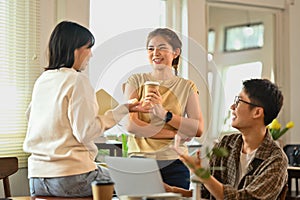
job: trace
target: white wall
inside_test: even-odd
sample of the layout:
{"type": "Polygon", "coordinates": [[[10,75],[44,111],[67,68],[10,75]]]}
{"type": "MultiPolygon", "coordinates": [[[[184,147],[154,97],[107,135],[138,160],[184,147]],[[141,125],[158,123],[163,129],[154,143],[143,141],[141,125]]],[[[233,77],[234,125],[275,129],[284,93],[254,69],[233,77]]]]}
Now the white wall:
{"type": "Polygon", "coordinates": [[[290,80],[285,80],[285,84],[290,87],[290,94],[289,104],[291,109],[290,118],[289,120],[294,120],[295,126],[288,135],[287,142],[294,144],[300,144],[300,106],[299,102],[300,96],[300,88],[299,90],[300,80],[299,76],[300,74],[300,56],[299,52],[300,42],[300,28],[299,24],[300,16],[300,1],[296,0],[294,5],[288,5],[289,12],[287,17],[289,21],[288,25],[289,27],[287,32],[289,39],[288,43],[289,45],[287,53],[287,63],[290,62],[285,67],[290,70],[290,80]]]}
{"type": "Polygon", "coordinates": [[[51,0],[43,1],[45,0],[40,0],[40,6],[41,10],[40,14],[41,20],[40,18],[41,30],[41,42],[40,40],[41,48],[41,66],[47,66],[47,47],[50,35],[57,23],[63,20],[70,20],[78,23],[84,26],[89,27],[89,0],[51,0]]]}

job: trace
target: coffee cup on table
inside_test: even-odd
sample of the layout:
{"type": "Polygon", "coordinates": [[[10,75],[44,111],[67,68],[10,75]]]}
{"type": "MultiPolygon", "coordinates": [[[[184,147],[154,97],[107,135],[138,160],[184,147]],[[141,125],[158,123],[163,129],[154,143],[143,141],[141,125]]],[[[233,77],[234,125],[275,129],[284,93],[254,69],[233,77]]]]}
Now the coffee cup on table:
{"type": "Polygon", "coordinates": [[[114,182],[113,182],[110,180],[96,180],[91,183],[92,188],[93,200],[111,200],[113,195],[114,189],[114,182]]]}
{"type": "MultiPolygon", "coordinates": [[[[160,84],[159,82],[151,81],[146,81],[144,84],[144,98],[149,94],[147,93],[152,92],[159,89],[160,84]]],[[[145,102],[144,100],[143,106],[149,105],[149,102],[145,102]]]]}

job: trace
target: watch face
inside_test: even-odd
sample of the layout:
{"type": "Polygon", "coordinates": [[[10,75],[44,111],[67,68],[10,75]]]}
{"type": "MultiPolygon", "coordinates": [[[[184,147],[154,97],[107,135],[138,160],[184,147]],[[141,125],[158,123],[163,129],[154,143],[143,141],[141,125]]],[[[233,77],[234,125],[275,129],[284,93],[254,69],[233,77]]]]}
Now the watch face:
{"type": "Polygon", "coordinates": [[[169,110],[166,114],[165,121],[165,122],[169,122],[172,118],[173,115],[172,114],[169,110]]]}

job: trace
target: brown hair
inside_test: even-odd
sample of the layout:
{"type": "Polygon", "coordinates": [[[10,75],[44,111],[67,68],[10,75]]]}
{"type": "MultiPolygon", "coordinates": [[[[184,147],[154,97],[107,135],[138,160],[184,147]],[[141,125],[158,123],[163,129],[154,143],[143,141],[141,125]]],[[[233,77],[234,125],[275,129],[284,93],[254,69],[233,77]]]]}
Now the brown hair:
{"type": "Polygon", "coordinates": [[[173,31],[167,28],[158,28],[148,34],[147,41],[146,45],[148,46],[149,43],[152,38],[156,36],[161,36],[172,46],[173,50],[179,48],[180,52],[178,56],[172,61],[172,65],[175,71],[175,75],[177,76],[178,72],[179,56],[180,58],[182,43],[177,34],[173,31]]]}
{"type": "Polygon", "coordinates": [[[47,70],[59,69],[63,67],[71,68],[74,63],[74,51],[79,48],[83,46],[89,44],[88,48],[90,48],[94,45],[95,41],[94,37],[90,31],[86,28],[74,22],[68,21],[62,21],[56,26],[51,35],[50,40],[48,45],[49,55],[49,65],[44,69],[47,70]]]}
{"type": "Polygon", "coordinates": [[[248,79],[250,80],[243,81],[243,88],[248,96],[251,102],[256,104],[259,105],[264,108],[264,124],[267,125],[271,123],[273,119],[275,119],[278,115],[280,111],[283,104],[283,100],[284,98],[281,91],[280,91],[278,86],[267,79],[248,79]]]}

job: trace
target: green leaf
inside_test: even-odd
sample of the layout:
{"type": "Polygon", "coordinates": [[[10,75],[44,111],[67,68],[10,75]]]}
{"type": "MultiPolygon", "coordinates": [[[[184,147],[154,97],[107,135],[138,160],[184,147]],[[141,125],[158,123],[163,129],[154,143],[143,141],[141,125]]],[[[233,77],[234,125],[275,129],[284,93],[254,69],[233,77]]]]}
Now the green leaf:
{"type": "MultiPolygon", "coordinates": [[[[211,159],[212,155],[214,155],[218,157],[227,157],[229,153],[228,153],[227,149],[223,147],[215,148],[214,148],[210,150],[209,147],[206,147],[206,157],[209,159],[211,159]]],[[[203,179],[206,179],[210,177],[211,176],[210,169],[202,168],[198,168],[200,169],[196,169],[194,172],[197,176],[203,179]]],[[[225,168],[219,167],[213,167],[214,170],[222,170],[225,168]]],[[[193,166],[187,165],[191,168],[193,168],[193,166]]]]}
{"type": "Polygon", "coordinates": [[[279,132],[278,137],[277,139],[286,133],[288,129],[286,126],[282,131],[279,132]]]}
{"type": "Polygon", "coordinates": [[[273,140],[277,140],[280,136],[280,130],[278,129],[270,129],[270,132],[272,136],[273,140]]]}
{"type": "Polygon", "coordinates": [[[199,177],[203,179],[207,179],[211,176],[210,171],[209,169],[202,168],[198,168],[200,169],[195,170],[195,174],[199,177]]]}
{"type": "Polygon", "coordinates": [[[128,148],[127,143],[127,135],[125,134],[121,134],[122,144],[123,157],[127,157],[128,148]]]}
{"type": "Polygon", "coordinates": [[[228,152],[226,148],[222,147],[218,148],[214,148],[212,149],[212,153],[218,157],[227,157],[228,156],[228,152]]]}

